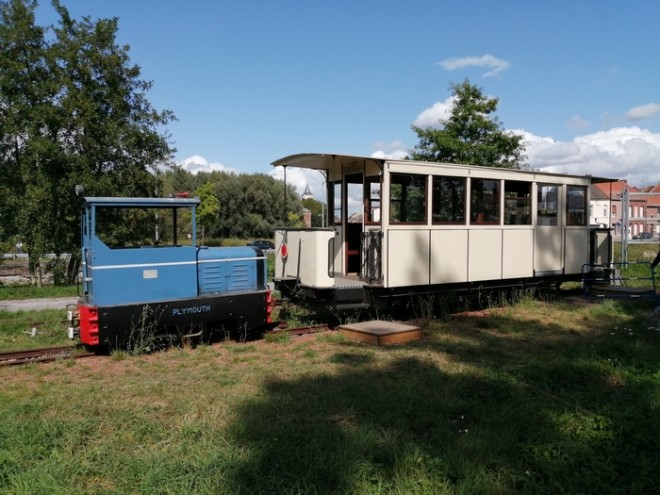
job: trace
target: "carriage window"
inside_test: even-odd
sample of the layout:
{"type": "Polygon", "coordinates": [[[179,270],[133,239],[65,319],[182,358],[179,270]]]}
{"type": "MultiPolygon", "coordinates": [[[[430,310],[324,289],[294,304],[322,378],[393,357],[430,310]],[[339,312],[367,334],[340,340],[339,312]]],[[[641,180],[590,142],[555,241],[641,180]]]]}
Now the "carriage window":
{"type": "Polygon", "coordinates": [[[587,226],[587,191],[585,186],[567,186],[567,225],[582,226],[587,226]]]}
{"type": "Polygon", "coordinates": [[[527,182],[511,181],[505,181],[504,216],[504,225],[527,225],[531,224],[531,183],[527,182]]]}
{"type": "Polygon", "coordinates": [[[465,224],[465,202],[466,182],[464,178],[460,178],[433,176],[432,201],[432,218],[433,224],[465,224]]]}
{"type": "Polygon", "coordinates": [[[366,216],[365,221],[368,223],[380,223],[380,196],[381,188],[379,176],[366,177],[365,214],[366,216]]]}
{"type": "Polygon", "coordinates": [[[500,223],[500,180],[478,179],[471,179],[471,200],[470,223],[477,225],[491,225],[500,223]]]}
{"type": "Polygon", "coordinates": [[[537,207],[538,211],[537,220],[537,224],[541,226],[554,226],[558,225],[558,191],[559,187],[556,185],[539,184],[537,198],[537,207]]]}
{"type": "Polygon", "coordinates": [[[390,223],[426,223],[426,176],[421,175],[403,174],[391,174],[390,193],[390,223]]]}
{"type": "Polygon", "coordinates": [[[342,224],[342,191],[341,193],[342,186],[342,182],[335,182],[333,187],[334,191],[333,200],[333,213],[334,211],[333,220],[334,224],[342,224]]]}

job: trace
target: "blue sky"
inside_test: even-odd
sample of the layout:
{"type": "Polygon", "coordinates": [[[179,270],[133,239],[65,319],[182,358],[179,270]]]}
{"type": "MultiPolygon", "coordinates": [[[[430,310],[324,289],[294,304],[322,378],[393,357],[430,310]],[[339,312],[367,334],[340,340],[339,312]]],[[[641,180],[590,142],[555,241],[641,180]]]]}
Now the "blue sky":
{"type": "MultiPolygon", "coordinates": [[[[497,115],[504,128],[525,134],[530,167],[577,174],[585,173],[627,179],[636,186],[660,182],[660,3],[656,0],[565,0],[541,1],[497,0],[468,1],[414,0],[253,1],[197,0],[61,0],[74,17],[119,18],[118,43],[130,45],[131,61],[141,67],[143,78],[155,83],[148,97],[156,108],[172,110],[179,119],[168,127],[176,151],[175,160],[191,170],[226,169],[241,173],[272,172],[271,162],[289,154],[308,152],[400,156],[418,143],[410,124],[437,125],[451,102],[449,84],[468,78],[488,95],[500,98],[497,115]]],[[[45,25],[57,20],[49,1],[40,0],[37,22],[45,25]]],[[[321,184],[313,178],[290,176],[302,188],[307,180],[314,190],[321,184]]]]}

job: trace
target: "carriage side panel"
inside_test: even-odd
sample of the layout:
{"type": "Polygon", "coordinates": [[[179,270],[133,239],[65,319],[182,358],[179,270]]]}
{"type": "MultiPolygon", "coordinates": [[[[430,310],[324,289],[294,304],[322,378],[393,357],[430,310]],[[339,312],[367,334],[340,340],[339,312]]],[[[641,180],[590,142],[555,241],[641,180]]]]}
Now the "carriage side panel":
{"type": "Polygon", "coordinates": [[[468,281],[468,232],[465,228],[460,230],[435,230],[431,231],[431,284],[454,283],[462,283],[468,281]]]}
{"type": "Polygon", "coordinates": [[[503,235],[502,275],[504,279],[523,278],[532,277],[534,274],[534,232],[532,228],[528,229],[504,230],[503,235]]]}
{"type": "Polygon", "coordinates": [[[534,266],[535,272],[558,272],[563,269],[562,252],[562,241],[561,230],[553,227],[537,227],[535,238],[535,253],[534,266]]]}
{"type": "Polygon", "coordinates": [[[468,275],[469,281],[492,280],[502,278],[502,230],[498,229],[492,229],[482,230],[469,230],[469,262],[468,275]]]}
{"type": "Polygon", "coordinates": [[[425,285],[429,284],[430,264],[430,229],[401,230],[388,230],[387,279],[389,287],[425,285]]]}

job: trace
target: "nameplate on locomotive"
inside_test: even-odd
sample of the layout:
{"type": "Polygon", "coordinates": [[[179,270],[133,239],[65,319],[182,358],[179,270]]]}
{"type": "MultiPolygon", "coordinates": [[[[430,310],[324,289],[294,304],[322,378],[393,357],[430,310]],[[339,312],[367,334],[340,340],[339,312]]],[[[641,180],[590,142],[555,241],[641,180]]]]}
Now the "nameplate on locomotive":
{"type": "Polygon", "coordinates": [[[211,305],[200,305],[198,306],[192,306],[180,308],[172,308],[172,316],[180,316],[192,314],[206,313],[211,311],[211,305]]]}

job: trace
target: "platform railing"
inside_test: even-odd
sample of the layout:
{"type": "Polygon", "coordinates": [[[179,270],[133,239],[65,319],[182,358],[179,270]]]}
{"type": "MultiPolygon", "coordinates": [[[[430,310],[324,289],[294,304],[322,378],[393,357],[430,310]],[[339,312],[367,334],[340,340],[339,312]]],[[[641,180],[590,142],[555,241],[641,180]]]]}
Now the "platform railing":
{"type": "Polygon", "coordinates": [[[377,285],[382,284],[383,280],[382,265],[382,246],[383,232],[374,230],[361,233],[362,265],[360,275],[361,280],[365,281],[370,285],[377,285]]]}
{"type": "Polygon", "coordinates": [[[582,268],[582,286],[585,295],[589,296],[613,298],[658,298],[654,271],[649,262],[641,261],[639,262],[615,262],[604,264],[585,264],[582,268]]]}

